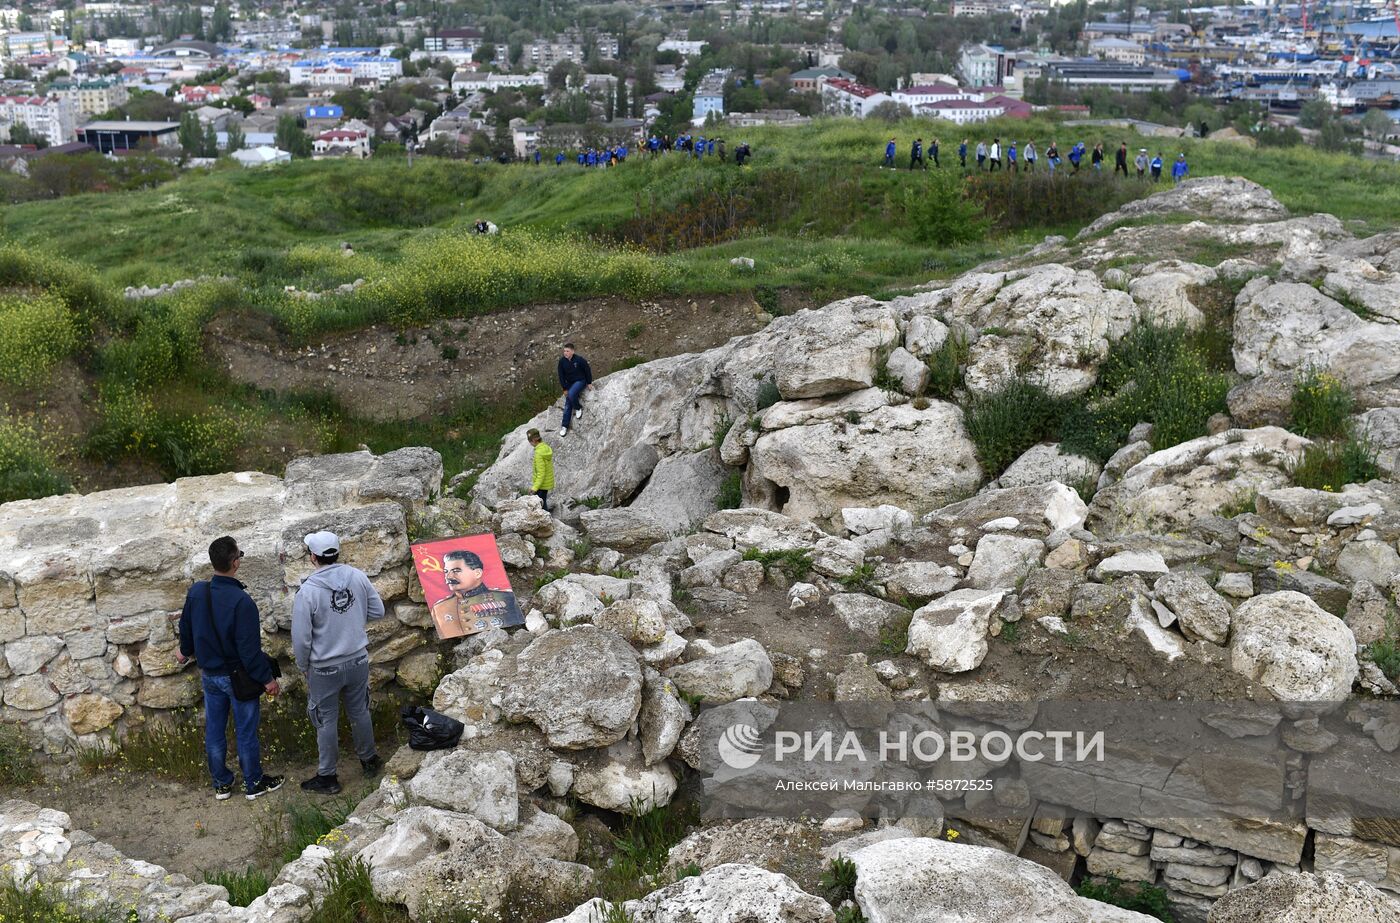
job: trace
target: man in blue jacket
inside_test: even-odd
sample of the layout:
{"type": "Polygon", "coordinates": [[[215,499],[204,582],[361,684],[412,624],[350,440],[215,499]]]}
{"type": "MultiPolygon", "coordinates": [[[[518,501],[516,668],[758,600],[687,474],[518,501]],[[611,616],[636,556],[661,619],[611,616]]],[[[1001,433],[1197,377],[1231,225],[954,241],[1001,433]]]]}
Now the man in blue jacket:
{"type": "Polygon", "coordinates": [[[892,137],[888,142],[885,149],[885,158],[883,166],[893,169],[895,167],[896,145],[896,140],[892,137]]]}
{"type": "Polygon", "coordinates": [[[582,417],[583,411],[581,397],[584,390],[591,388],[593,379],[590,365],[584,357],[576,354],[574,344],[572,342],[564,344],[561,357],[558,362],[558,378],[565,397],[562,422],[559,436],[566,437],[574,417],[582,417]]]}
{"type": "Polygon", "coordinates": [[[261,646],[258,608],[236,576],[244,554],[231,536],[217,538],[207,550],[214,573],[212,579],[195,583],[188,591],[179,622],[180,651],[177,659],[183,664],[193,656],[200,668],[205,711],[205,750],[217,801],[232,797],[234,776],[226,764],[228,747],[226,729],[231,710],[233,714],[238,757],[248,801],[281,788],[283,777],[265,774],[261,766],[259,741],[260,699],[241,701],[234,697],[231,676],[240,665],[250,678],[263,685],[268,695],[275,696],[281,691],[261,646]]]}

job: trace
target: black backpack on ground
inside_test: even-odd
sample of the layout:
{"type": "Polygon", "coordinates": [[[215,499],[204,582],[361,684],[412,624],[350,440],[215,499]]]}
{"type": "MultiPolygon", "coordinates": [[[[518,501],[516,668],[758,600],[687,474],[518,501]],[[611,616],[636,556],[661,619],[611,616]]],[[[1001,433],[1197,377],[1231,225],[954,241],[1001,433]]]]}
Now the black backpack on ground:
{"type": "Polygon", "coordinates": [[[429,708],[421,706],[405,706],[400,710],[401,722],[409,731],[409,747],[415,750],[426,751],[454,748],[464,732],[464,724],[460,721],[429,708]]]}

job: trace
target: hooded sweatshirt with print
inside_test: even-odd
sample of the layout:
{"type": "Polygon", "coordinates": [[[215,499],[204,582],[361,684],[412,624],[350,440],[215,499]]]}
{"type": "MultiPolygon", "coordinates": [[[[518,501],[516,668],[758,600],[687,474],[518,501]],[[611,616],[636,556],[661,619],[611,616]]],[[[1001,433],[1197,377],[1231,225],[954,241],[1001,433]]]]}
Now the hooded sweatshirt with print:
{"type": "Polygon", "coordinates": [[[383,618],[385,611],[383,601],[363,571],[348,565],[337,563],[319,568],[304,580],[295,597],[292,620],[293,653],[300,670],[304,673],[311,667],[334,667],[367,651],[366,622],[383,618]]]}

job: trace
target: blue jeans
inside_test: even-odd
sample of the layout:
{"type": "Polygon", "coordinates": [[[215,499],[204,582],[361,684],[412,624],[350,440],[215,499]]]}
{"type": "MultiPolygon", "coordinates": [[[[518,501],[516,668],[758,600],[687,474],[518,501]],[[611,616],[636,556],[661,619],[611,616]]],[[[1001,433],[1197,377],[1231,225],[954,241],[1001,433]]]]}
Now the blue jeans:
{"type": "Polygon", "coordinates": [[[584,381],[577,381],[570,385],[566,393],[561,426],[567,429],[571,426],[572,417],[575,411],[581,404],[581,396],[587,386],[584,381]]]}
{"type": "Polygon", "coordinates": [[[263,779],[258,732],[260,717],[260,699],[244,702],[233,697],[231,677],[203,674],[202,678],[205,712],[205,746],[209,771],[216,787],[232,785],[234,777],[226,765],[227,751],[227,724],[231,709],[233,714],[238,757],[246,791],[250,791],[263,779]]]}

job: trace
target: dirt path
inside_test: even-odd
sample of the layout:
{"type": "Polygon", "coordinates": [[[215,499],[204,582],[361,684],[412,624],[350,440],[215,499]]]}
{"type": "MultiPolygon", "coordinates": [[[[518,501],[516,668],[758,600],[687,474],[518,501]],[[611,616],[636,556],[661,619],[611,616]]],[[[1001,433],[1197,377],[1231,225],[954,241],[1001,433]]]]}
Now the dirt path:
{"type": "Polygon", "coordinates": [[[332,797],[307,795],[299,790],[299,783],[317,771],[313,763],[303,766],[266,766],[268,772],[286,776],[283,788],[251,802],[244,798],[240,780],[236,781],[234,798],[217,802],[209,785],[175,781],[150,774],[118,770],[89,775],[80,774],[3,793],[3,797],[15,797],[68,813],[76,827],[113,846],[130,858],[146,860],[201,882],[206,871],[242,871],[254,865],[274,874],[283,864],[278,832],[291,805],[315,803],[329,809],[336,804],[357,804],[377,784],[362,779],[357,761],[343,757],[338,768],[344,792],[332,797]]]}
{"type": "Polygon", "coordinates": [[[572,339],[599,376],[629,360],[650,359],[706,349],[760,328],[759,308],[748,294],[711,297],[671,298],[637,302],[613,297],[566,304],[544,304],[402,330],[382,325],[326,337],[300,349],[286,345],[266,318],[243,314],[218,316],[207,328],[206,345],[212,360],[222,364],[235,381],[274,391],[330,392],[358,415],[377,420],[416,418],[444,411],[467,394],[500,395],[553,375],[559,345],[572,339]]]}

